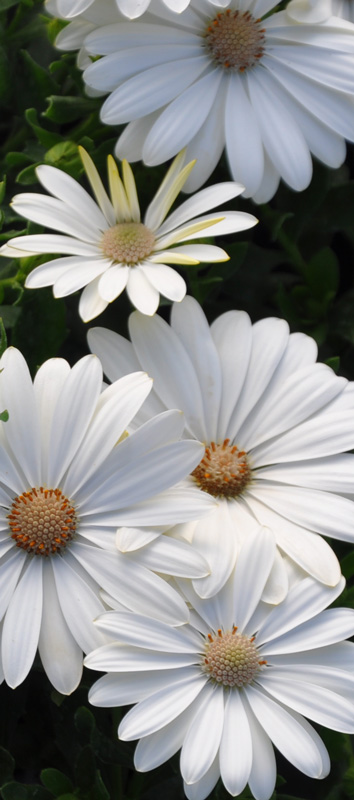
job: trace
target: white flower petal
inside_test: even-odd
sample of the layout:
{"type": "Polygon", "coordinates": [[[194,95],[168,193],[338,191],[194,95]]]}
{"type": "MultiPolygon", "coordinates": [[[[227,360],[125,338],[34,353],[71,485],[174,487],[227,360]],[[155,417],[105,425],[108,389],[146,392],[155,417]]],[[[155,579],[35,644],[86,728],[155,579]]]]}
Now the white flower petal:
{"type": "Polygon", "coordinates": [[[102,275],[99,281],[98,288],[99,293],[105,302],[111,302],[117,298],[122,293],[126,287],[131,269],[130,267],[122,264],[118,265],[114,264],[102,275]]]}
{"type": "Polygon", "coordinates": [[[27,568],[17,586],[9,603],[3,625],[1,651],[3,668],[5,679],[9,686],[16,688],[26,677],[32,665],[37,650],[42,616],[42,601],[43,597],[42,576],[43,563],[41,558],[35,558],[29,561],[27,568]]]}
{"type": "Polygon", "coordinates": [[[225,701],[224,725],[220,747],[220,769],[222,780],[227,791],[233,796],[240,794],[245,787],[248,781],[252,765],[253,754],[252,749],[252,738],[247,715],[242,701],[241,694],[237,691],[230,691],[225,701]]]}
{"type": "Polygon", "coordinates": [[[272,640],[265,643],[262,648],[262,654],[266,657],[273,654],[282,653],[291,653],[306,649],[310,650],[336,643],[347,637],[352,636],[354,632],[354,611],[350,609],[335,608],[324,611],[315,618],[307,621],[272,640]]]}
{"type": "Polygon", "coordinates": [[[134,269],[130,269],[127,285],[126,287],[128,296],[132,304],[143,314],[150,316],[154,315],[159,305],[159,293],[153,286],[139,266],[136,266],[134,269]]]}
{"type": "Polygon", "coordinates": [[[58,558],[52,560],[55,583],[61,609],[66,623],[73,637],[84,652],[89,652],[100,645],[106,640],[93,624],[93,619],[105,610],[99,598],[88,585],[73,568],[74,562],[66,558],[58,558]]]}
{"type": "Polygon", "coordinates": [[[102,368],[97,358],[93,356],[87,356],[80,360],[71,370],[63,387],[55,409],[55,422],[52,426],[48,450],[49,455],[48,472],[48,484],[54,487],[58,486],[66,469],[82,441],[91,419],[101,390],[102,368]]]}
{"type": "MultiPolygon", "coordinates": [[[[105,552],[89,546],[77,543],[72,552],[76,559],[101,587],[107,591],[127,608],[140,613],[150,614],[155,619],[159,619],[170,624],[182,624],[188,620],[188,610],[183,600],[167,582],[134,561],[118,553],[105,552]],[[139,593],[135,590],[139,585],[139,593]]],[[[93,615],[92,619],[97,616],[98,612],[93,615]]]]}
{"type": "MultiPolygon", "coordinates": [[[[290,713],[278,703],[276,703],[255,687],[249,685],[246,690],[248,700],[255,715],[262,726],[277,748],[291,763],[307,775],[313,778],[323,777],[323,752],[319,749],[315,730],[311,736],[308,726],[304,725],[302,719],[298,714],[290,713]]],[[[327,753],[326,765],[328,774],[330,766],[329,758],[327,753]]]]}
{"type": "Polygon", "coordinates": [[[199,697],[200,703],[193,720],[186,734],[181,753],[180,766],[182,775],[187,784],[196,782],[202,778],[211,766],[219,749],[224,723],[224,694],[220,687],[207,683],[199,697]]]}
{"type": "Polygon", "coordinates": [[[81,679],[83,658],[82,651],[72,635],[67,625],[60,606],[54,580],[51,562],[49,558],[44,565],[43,574],[43,605],[41,626],[38,647],[42,663],[49,679],[58,692],[62,694],[69,694],[76,689],[81,679]]]}
{"type": "Polygon", "coordinates": [[[257,647],[273,638],[279,636],[316,615],[323,610],[335,600],[343,590],[345,585],[344,577],[335,588],[330,587],[326,587],[308,577],[290,590],[285,600],[278,607],[273,609],[272,613],[261,626],[257,634],[257,647]]]}
{"type": "Polygon", "coordinates": [[[80,299],[79,306],[79,313],[84,322],[89,322],[105,310],[108,304],[108,302],[102,299],[99,294],[98,287],[100,278],[98,277],[85,287],[80,299]]]}
{"type": "Polygon", "coordinates": [[[184,711],[200,693],[206,681],[206,677],[195,674],[191,671],[188,676],[168,687],[162,689],[142,701],[127,713],[120,725],[118,731],[119,737],[126,741],[146,736],[162,728],[184,711]]]}

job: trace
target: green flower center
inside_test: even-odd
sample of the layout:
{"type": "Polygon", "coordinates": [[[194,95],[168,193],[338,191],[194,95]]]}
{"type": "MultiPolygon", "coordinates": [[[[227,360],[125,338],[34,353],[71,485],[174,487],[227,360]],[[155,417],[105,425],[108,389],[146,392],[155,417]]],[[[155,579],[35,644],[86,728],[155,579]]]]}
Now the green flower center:
{"type": "Polygon", "coordinates": [[[215,636],[208,634],[208,641],[205,646],[205,653],[202,665],[203,671],[207,674],[212,682],[232,688],[236,687],[240,688],[251,683],[261,666],[266,664],[266,661],[259,660],[259,654],[253,639],[238,633],[235,626],[232,631],[222,632],[220,628],[215,636]]]}
{"type": "Polygon", "coordinates": [[[16,546],[36,555],[49,556],[63,551],[76,532],[77,521],[76,512],[69,499],[58,489],[45,489],[41,487],[32,489],[15,498],[8,516],[11,537],[16,541],[16,546]]]}
{"type": "Polygon", "coordinates": [[[255,19],[248,11],[243,13],[237,10],[228,9],[219,13],[208,24],[204,35],[206,47],[214,62],[226,69],[242,72],[258,63],[264,52],[265,29],[261,27],[261,19],[255,19]]]}
{"type": "Polygon", "coordinates": [[[143,260],[151,254],[155,241],[155,235],[142,223],[130,222],[119,223],[105,231],[101,244],[103,252],[106,257],[111,258],[114,262],[133,265],[143,260]]]}
{"type": "Polygon", "coordinates": [[[238,449],[236,445],[229,445],[229,439],[225,439],[222,444],[216,444],[212,442],[206,448],[203,458],[199,464],[191,474],[202,490],[216,497],[227,497],[232,498],[237,496],[242,493],[250,481],[252,472],[248,461],[246,452],[238,449]]]}

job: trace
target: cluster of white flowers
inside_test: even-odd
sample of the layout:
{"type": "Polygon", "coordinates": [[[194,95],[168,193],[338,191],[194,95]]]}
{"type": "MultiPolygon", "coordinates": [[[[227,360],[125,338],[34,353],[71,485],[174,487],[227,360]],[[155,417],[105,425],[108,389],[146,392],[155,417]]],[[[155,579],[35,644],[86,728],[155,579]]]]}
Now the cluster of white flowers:
{"type": "Polygon", "coordinates": [[[354,142],[354,4],[340,0],[292,0],[285,10],[274,12],[275,0],[48,0],[48,11],[69,21],[56,41],[62,50],[78,50],[88,93],[107,96],[101,110],[102,123],[127,125],[116,145],[122,176],[112,156],[108,158],[108,195],[91,157],[80,147],[83,168],[95,198],[64,171],[44,164],[37,169],[38,180],[47,193],[19,193],[11,204],[17,213],[56,232],[13,237],[0,251],[8,259],[49,253],[53,257],[31,270],[25,285],[31,289],[52,285],[55,298],[83,289],[78,310],[85,323],[97,316],[125,290],[136,309],[129,319],[130,341],[103,327],[88,331],[89,354],[71,368],[64,359],[50,359],[40,367],[33,382],[22,354],[10,347],[0,359],[0,406],[9,412],[0,427],[0,676],[14,688],[26,678],[38,650],[46,674],[57,690],[68,695],[79,685],[83,665],[106,673],[91,688],[89,700],[95,706],[136,705],[125,715],[117,733],[123,740],[139,739],[134,764],[141,772],[155,768],[181,749],[180,767],[188,800],[205,800],[220,776],[227,791],[235,797],[248,785],[255,800],[269,800],[277,780],[273,746],[308,777],[325,778],[330,767],[326,746],[306,718],[337,731],[354,734],[354,644],[343,640],[354,635],[354,610],[344,608],[326,609],[345,588],[338,559],[324,537],[354,543],[354,394],[354,385],[317,361],[316,343],[303,333],[291,333],[285,320],[269,317],[253,324],[245,311],[229,310],[210,324],[197,300],[186,295],[186,282],[173,267],[225,261],[229,255],[208,239],[246,230],[258,222],[252,214],[233,210],[210,211],[242,194],[262,203],[273,196],[281,179],[298,192],[308,186],[312,172],[311,154],[333,168],[345,158],[345,138],[354,142]],[[175,157],[142,220],[134,177],[127,159],[155,166],[175,157]],[[202,188],[225,150],[233,180],[202,188]],[[170,325],[156,314],[161,295],[173,302],[170,325]],[[181,189],[195,193],[169,213],[181,189]]]}

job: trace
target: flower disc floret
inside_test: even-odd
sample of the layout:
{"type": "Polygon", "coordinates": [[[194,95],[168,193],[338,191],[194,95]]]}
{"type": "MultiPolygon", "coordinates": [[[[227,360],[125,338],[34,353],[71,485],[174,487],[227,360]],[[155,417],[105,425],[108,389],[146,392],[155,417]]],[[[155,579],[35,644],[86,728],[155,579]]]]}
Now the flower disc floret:
{"type": "Polygon", "coordinates": [[[102,241],[102,247],[104,255],[115,262],[122,263],[129,265],[134,265],[148,257],[151,253],[155,240],[155,236],[143,223],[131,222],[119,223],[105,231],[102,241]]]}
{"type": "Polygon", "coordinates": [[[237,632],[237,628],[235,625],[232,630],[224,633],[219,629],[216,636],[208,635],[203,664],[203,671],[208,674],[211,681],[229,687],[242,687],[250,684],[258,672],[261,666],[266,664],[265,660],[260,661],[254,638],[250,638],[237,632]]]}
{"type": "Polygon", "coordinates": [[[263,45],[265,29],[261,27],[261,20],[254,18],[248,11],[244,13],[229,9],[216,15],[207,26],[205,37],[206,48],[216,63],[227,69],[243,72],[257,63],[262,56],[264,51],[263,45]]]}
{"type": "Polygon", "coordinates": [[[45,489],[41,487],[38,489],[34,488],[16,497],[13,502],[8,518],[11,535],[17,546],[36,555],[47,556],[62,552],[75,534],[77,523],[75,509],[70,500],[64,495],[60,489],[45,489]]]}
{"type": "Polygon", "coordinates": [[[212,442],[206,447],[204,456],[200,463],[192,473],[192,475],[202,490],[216,497],[236,497],[241,494],[248,484],[251,478],[251,469],[245,451],[238,448],[237,445],[229,445],[230,439],[225,439],[222,444],[217,444],[212,442]]]}

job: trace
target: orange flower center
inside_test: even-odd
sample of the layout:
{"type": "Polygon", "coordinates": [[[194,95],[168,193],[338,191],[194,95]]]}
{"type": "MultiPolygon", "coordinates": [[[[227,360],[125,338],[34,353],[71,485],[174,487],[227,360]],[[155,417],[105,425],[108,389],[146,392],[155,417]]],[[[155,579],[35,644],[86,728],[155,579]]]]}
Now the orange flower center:
{"type": "Polygon", "coordinates": [[[147,228],[144,224],[135,222],[127,222],[125,223],[120,223],[106,230],[102,239],[101,245],[104,255],[115,262],[129,265],[133,265],[143,260],[151,254],[155,241],[155,237],[151,230],[147,228]]]}
{"type": "Polygon", "coordinates": [[[194,478],[202,490],[216,497],[235,497],[241,494],[251,479],[251,469],[249,465],[246,452],[238,449],[236,445],[230,446],[229,439],[225,439],[222,444],[216,444],[212,441],[209,447],[207,445],[203,458],[199,464],[191,474],[194,478]]]}
{"type": "Polygon", "coordinates": [[[36,555],[49,556],[53,554],[62,552],[75,533],[77,524],[75,509],[68,498],[64,495],[60,489],[45,489],[41,486],[39,489],[33,488],[14,499],[8,518],[11,536],[16,541],[16,546],[36,555]]]}
{"type": "Polygon", "coordinates": [[[242,72],[258,63],[264,52],[265,29],[261,27],[261,19],[256,19],[248,12],[234,11],[227,9],[226,11],[218,13],[215,18],[208,23],[205,33],[205,39],[206,47],[215,62],[226,69],[242,72]]]}
{"type": "Polygon", "coordinates": [[[230,631],[223,632],[219,629],[216,636],[208,635],[208,641],[205,646],[205,654],[202,666],[204,671],[213,682],[229,687],[242,687],[251,683],[261,666],[266,664],[266,661],[259,660],[259,655],[254,641],[254,637],[250,638],[242,634],[237,633],[237,626],[230,631]]]}

